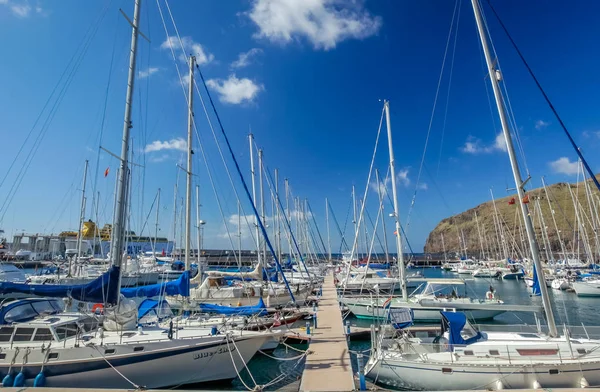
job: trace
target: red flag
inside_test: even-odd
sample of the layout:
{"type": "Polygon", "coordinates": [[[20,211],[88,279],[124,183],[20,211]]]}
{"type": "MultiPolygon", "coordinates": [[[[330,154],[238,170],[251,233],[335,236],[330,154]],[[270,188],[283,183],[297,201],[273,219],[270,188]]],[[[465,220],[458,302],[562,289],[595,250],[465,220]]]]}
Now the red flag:
{"type": "Polygon", "coordinates": [[[164,248],[163,247],[162,254],[163,257],[166,256],[166,253],[164,248]]]}
{"type": "Polygon", "coordinates": [[[107,177],[109,173],[109,167],[107,167],[104,173],[104,177],[107,177]]]}

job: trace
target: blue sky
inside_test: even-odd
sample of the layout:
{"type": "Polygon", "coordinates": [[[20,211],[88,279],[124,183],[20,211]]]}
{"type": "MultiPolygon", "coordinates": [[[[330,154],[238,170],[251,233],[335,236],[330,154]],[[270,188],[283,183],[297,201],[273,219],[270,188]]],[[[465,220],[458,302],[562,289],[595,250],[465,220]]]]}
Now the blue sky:
{"type": "MultiPolygon", "coordinates": [[[[500,198],[513,183],[507,156],[497,138],[500,123],[489,105],[490,93],[470,2],[440,1],[246,0],[242,1],[174,1],[168,2],[187,52],[196,54],[247,180],[249,176],[248,130],[251,126],[257,145],[264,149],[266,165],[290,181],[293,195],[308,199],[324,234],[325,200],[327,196],[342,226],[346,220],[352,184],[363,195],[384,99],[389,99],[399,181],[400,215],[405,223],[413,195],[417,190],[407,235],[414,250],[420,251],[430,230],[442,219],[488,200],[490,186],[500,198]],[[419,185],[417,179],[453,14],[454,23],[419,185]]],[[[89,194],[94,184],[100,195],[100,224],[110,222],[116,160],[103,151],[96,166],[99,145],[119,153],[131,28],[118,10],[133,15],[133,0],[83,2],[74,0],[54,1],[0,0],[0,35],[5,36],[0,76],[1,135],[0,176],[7,179],[0,187],[0,206],[11,199],[0,211],[0,225],[10,237],[14,231],[53,232],[77,228],[83,160],[90,159],[89,194]],[[56,95],[67,83],[58,81],[65,70],[71,77],[58,104],[56,95]],[[75,54],[78,65],[72,75],[69,61],[75,54]],[[39,141],[28,166],[25,159],[39,141]],[[48,110],[57,102],[55,113],[49,117],[48,110]]],[[[600,161],[595,152],[600,144],[600,125],[596,114],[600,105],[597,43],[600,31],[596,18],[600,5],[592,2],[529,1],[495,1],[494,5],[596,172],[600,161]]],[[[140,40],[132,132],[134,161],[145,164],[145,169],[133,168],[131,229],[140,232],[158,188],[162,188],[160,226],[163,236],[172,233],[173,189],[177,174],[176,163],[183,159],[186,129],[186,104],[175,66],[185,73],[186,63],[172,58],[156,1],[143,1],[140,26],[151,42],[140,40]]],[[[549,182],[577,180],[577,167],[575,154],[486,4],[484,8],[502,69],[533,184],[537,187],[543,174],[549,182]]],[[[196,120],[229,229],[237,232],[237,203],[197,97],[196,120]]],[[[206,248],[230,247],[205,166],[196,147],[195,165],[201,190],[206,248]]],[[[375,164],[384,175],[388,167],[387,142],[383,134],[375,164]]],[[[176,37],[164,0],[160,1],[170,37],[176,37]]],[[[367,206],[375,217],[377,195],[369,189],[367,206]]],[[[182,55],[177,38],[172,39],[177,58],[182,55]]],[[[339,239],[332,227],[333,249],[338,248],[339,239]]],[[[393,239],[392,221],[388,221],[388,238],[393,239]]],[[[251,242],[244,227],[244,247],[251,242]]],[[[179,199],[185,186],[181,172],[179,199]]],[[[250,214],[247,200],[242,200],[245,213],[250,214]]]]}

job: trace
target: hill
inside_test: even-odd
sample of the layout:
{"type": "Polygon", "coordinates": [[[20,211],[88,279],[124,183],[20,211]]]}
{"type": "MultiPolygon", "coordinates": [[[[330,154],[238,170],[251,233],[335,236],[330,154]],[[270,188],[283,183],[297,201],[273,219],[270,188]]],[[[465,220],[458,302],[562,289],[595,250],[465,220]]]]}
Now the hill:
{"type": "MultiPolygon", "coordinates": [[[[585,253],[587,245],[587,252],[595,255],[594,259],[598,258],[599,241],[596,233],[600,234],[599,229],[600,194],[591,180],[574,184],[560,183],[547,186],[547,192],[542,188],[527,191],[528,203],[542,257],[548,257],[547,249],[557,252],[561,251],[561,240],[566,252],[585,253]],[[546,230],[542,237],[543,225],[546,230]]],[[[483,251],[487,257],[502,258],[506,249],[510,257],[528,257],[529,250],[518,198],[515,194],[510,196],[495,200],[486,202],[464,212],[442,220],[428,236],[424,249],[428,253],[449,252],[467,253],[478,258],[483,251]]]]}

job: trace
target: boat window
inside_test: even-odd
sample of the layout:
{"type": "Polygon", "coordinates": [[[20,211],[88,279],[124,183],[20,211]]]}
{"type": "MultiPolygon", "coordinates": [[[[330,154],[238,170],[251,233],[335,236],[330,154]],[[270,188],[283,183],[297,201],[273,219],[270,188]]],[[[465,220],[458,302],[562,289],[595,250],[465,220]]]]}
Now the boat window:
{"type": "Polygon", "coordinates": [[[49,360],[54,359],[58,359],[59,355],[59,353],[50,353],[48,357],[49,360]]]}
{"type": "Polygon", "coordinates": [[[76,335],[78,331],[78,327],[76,323],[73,322],[56,327],[56,332],[58,340],[62,340],[76,335]]]}
{"type": "Polygon", "coordinates": [[[33,340],[36,341],[47,341],[54,340],[53,336],[49,328],[38,328],[36,332],[33,340]]]}
{"type": "Polygon", "coordinates": [[[24,303],[26,304],[16,306],[12,309],[8,310],[4,317],[4,323],[9,323],[35,318],[38,314],[33,308],[30,303],[24,303]]]}
{"type": "Polygon", "coordinates": [[[465,355],[471,356],[474,355],[474,352],[470,350],[466,350],[463,352],[464,354],[465,355]]]}
{"type": "Polygon", "coordinates": [[[587,354],[588,352],[588,350],[580,348],[578,349],[577,350],[578,354],[587,354]]]}
{"type": "Polygon", "coordinates": [[[53,314],[57,312],[57,310],[52,305],[52,301],[38,301],[30,303],[38,314],[53,314]]]}
{"type": "Polygon", "coordinates": [[[0,353],[0,360],[4,360],[6,357],[6,353],[0,353]]]}
{"type": "Polygon", "coordinates": [[[14,329],[13,327],[0,327],[0,342],[7,342],[11,339],[14,329]]]}
{"type": "Polygon", "coordinates": [[[489,350],[489,354],[492,355],[496,356],[500,355],[498,350],[489,350]]]}
{"type": "Polygon", "coordinates": [[[133,351],[136,352],[143,351],[144,349],[144,347],[142,346],[136,346],[138,347],[134,347],[133,351]]]}
{"type": "Polygon", "coordinates": [[[30,341],[32,337],[35,328],[28,328],[20,327],[22,328],[17,328],[13,338],[13,341],[30,341]]]}
{"type": "Polygon", "coordinates": [[[559,370],[557,369],[549,369],[549,373],[550,375],[554,375],[559,374],[559,370]]]}
{"type": "Polygon", "coordinates": [[[467,340],[471,338],[475,337],[479,334],[478,333],[477,329],[467,321],[460,334],[463,338],[463,339],[467,340]]]}
{"type": "Polygon", "coordinates": [[[450,368],[442,368],[441,371],[442,369],[442,373],[447,374],[452,374],[453,372],[454,371],[450,368]]]}
{"type": "Polygon", "coordinates": [[[96,330],[98,326],[98,322],[95,318],[91,317],[88,317],[84,319],[79,321],[79,325],[80,325],[82,331],[86,332],[90,332],[96,330]]]}
{"type": "Polygon", "coordinates": [[[115,353],[115,349],[111,348],[112,349],[105,349],[104,353],[107,354],[113,354],[115,353]]]}
{"type": "Polygon", "coordinates": [[[530,356],[549,355],[555,355],[558,353],[558,349],[517,349],[516,351],[520,354],[519,355],[526,356],[530,356]]]}

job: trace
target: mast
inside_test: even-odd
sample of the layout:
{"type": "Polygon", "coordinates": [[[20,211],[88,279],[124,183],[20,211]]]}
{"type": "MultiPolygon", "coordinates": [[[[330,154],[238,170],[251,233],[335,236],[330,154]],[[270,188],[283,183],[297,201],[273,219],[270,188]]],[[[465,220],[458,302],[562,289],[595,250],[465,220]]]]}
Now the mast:
{"type": "MultiPolygon", "coordinates": [[[[127,193],[129,177],[128,161],[129,149],[130,130],[133,126],[131,122],[131,116],[134,86],[136,67],[136,60],[140,9],[141,7],[141,0],[135,0],[135,5],[132,26],[132,33],[126,97],[123,129],[122,144],[120,159],[120,166],[117,179],[116,206],[114,224],[112,228],[111,251],[111,264],[116,267],[120,268],[123,256],[125,228],[125,221],[127,210],[127,193]]],[[[120,278],[117,286],[120,287],[120,278]]]]}
{"type": "MultiPolygon", "coordinates": [[[[265,228],[269,226],[266,224],[265,207],[264,191],[263,182],[263,150],[259,148],[258,153],[258,159],[259,181],[260,202],[261,206],[261,219],[265,228]]],[[[263,238],[262,245],[260,250],[262,253],[262,260],[266,263],[266,242],[263,238]]]]}
{"type": "Polygon", "coordinates": [[[241,272],[242,262],[242,242],[241,221],[241,205],[239,199],[237,204],[238,208],[238,265],[241,272]]]}
{"type": "Polygon", "coordinates": [[[331,246],[330,235],[329,216],[329,211],[328,200],[327,198],[325,199],[326,203],[325,209],[326,213],[326,226],[327,232],[328,252],[328,261],[331,262],[332,258],[331,246]]]}
{"type": "MultiPolygon", "coordinates": [[[[83,228],[85,216],[86,200],[85,194],[86,186],[87,175],[88,165],[88,160],[85,160],[84,172],[82,186],[82,194],[80,214],[79,227],[78,239],[77,244],[77,261],[81,257],[81,253],[83,232],[83,228]]],[[[72,258],[69,258],[68,275],[71,276],[72,272],[71,270],[72,266],[72,258]]]]}
{"type": "Polygon", "coordinates": [[[478,0],[472,0],[472,5],[483,50],[490,78],[489,79],[493,89],[495,98],[504,136],[506,141],[509,157],[521,208],[522,215],[525,222],[526,230],[529,241],[530,249],[540,283],[541,295],[549,329],[549,335],[554,337],[558,335],[551,305],[549,299],[542,265],[540,259],[538,247],[532,223],[527,204],[522,202],[525,195],[524,187],[516,155],[514,149],[510,133],[508,121],[502,99],[501,89],[499,83],[501,76],[500,70],[495,68],[496,62],[492,59],[488,45],[487,39],[478,0]]]}
{"type": "Polygon", "coordinates": [[[496,207],[495,200],[492,189],[490,187],[490,194],[491,194],[494,211],[494,220],[496,231],[496,235],[498,243],[498,246],[502,248],[502,251],[504,255],[504,258],[508,260],[508,252],[505,243],[506,243],[505,238],[504,232],[501,224],[499,215],[496,207]]]}
{"type": "Polygon", "coordinates": [[[201,203],[200,205],[199,185],[196,185],[196,199],[197,203],[196,210],[197,234],[197,247],[198,245],[197,253],[197,257],[198,269],[200,269],[200,260],[202,245],[201,230],[202,226],[204,223],[200,218],[200,211],[201,203]]]}
{"type": "Polygon", "coordinates": [[[160,200],[161,188],[158,189],[157,200],[157,204],[156,219],[155,228],[154,243],[154,247],[153,252],[154,250],[154,255],[153,255],[155,262],[156,260],[156,246],[158,234],[159,226],[159,222],[160,204],[160,200]]]}
{"type": "Polygon", "coordinates": [[[274,169],[275,183],[275,196],[274,200],[273,207],[275,214],[275,220],[274,224],[276,241],[277,253],[278,260],[281,260],[281,225],[280,218],[279,214],[280,214],[278,203],[279,199],[279,173],[278,168],[274,169]]]}
{"type": "Polygon", "coordinates": [[[389,110],[389,101],[384,101],[384,106],[386,117],[388,143],[390,166],[391,183],[393,199],[394,211],[393,215],[395,220],[396,237],[397,256],[398,266],[401,282],[402,296],[404,301],[408,300],[405,276],[405,270],[402,245],[401,231],[396,183],[395,160],[393,151],[392,134],[389,110]]]}
{"type": "MultiPolygon", "coordinates": [[[[352,185],[352,194],[353,214],[353,220],[352,222],[354,226],[354,231],[356,236],[360,235],[359,234],[357,230],[357,215],[356,204],[355,191],[355,187],[356,186],[352,185]]],[[[351,264],[353,260],[349,260],[351,264]]],[[[358,249],[356,249],[357,254],[358,253],[358,249]]],[[[355,243],[357,243],[357,240],[355,240],[355,243]]]]}
{"type": "Polygon", "coordinates": [[[173,210],[173,247],[171,251],[171,254],[172,258],[175,252],[175,245],[177,242],[177,236],[176,238],[177,230],[177,202],[178,188],[179,172],[178,170],[176,178],[176,182],[174,186],[173,210]]]}
{"type": "MultiPolygon", "coordinates": [[[[249,140],[250,156],[251,174],[252,184],[252,201],[256,207],[256,190],[255,177],[254,154],[254,150],[253,135],[251,132],[248,136],[249,140]]],[[[259,230],[258,219],[259,218],[255,217],[255,228],[256,244],[257,256],[258,264],[261,265],[260,235],[259,230]]]]}
{"type": "Polygon", "coordinates": [[[191,267],[190,253],[191,251],[191,222],[192,200],[192,135],[194,122],[193,103],[194,73],[195,57],[190,55],[189,66],[189,76],[188,107],[188,119],[187,142],[187,162],[186,185],[186,207],[185,230],[185,267],[188,272],[191,267]]]}
{"type": "MultiPolygon", "coordinates": [[[[292,218],[290,214],[289,205],[289,182],[287,178],[285,178],[284,181],[284,188],[286,200],[286,209],[285,213],[287,217],[291,220],[292,218]]],[[[293,257],[292,252],[292,247],[291,228],[291,224],[290,226],[287,234],[288,244],[288,250],[290,258],[290,259],[293,257]]]]}
{"type": "Polygon", "coordinates": [[[478,233],[481,249],[483,261],[484,260],[486,259],[483,240],[478,221],[478,216],[476,210],[475,212],[475,217],[478,233]]]}
{"type": "MultiPolygon", "coordinates": [[[[381,220],[383,233],[384,247],[386,264],[390,265],[389,264],[389,254],[386,228],[384,215],[385,214],[381,213],[381,220]]],[[[376,176],[376,180],[379,199],[379,207],[383,213],[384,205],[384,199],[385,189],[383,192],[381,189],[381,184],[378,170],[375,171],[376,176]]]]}

